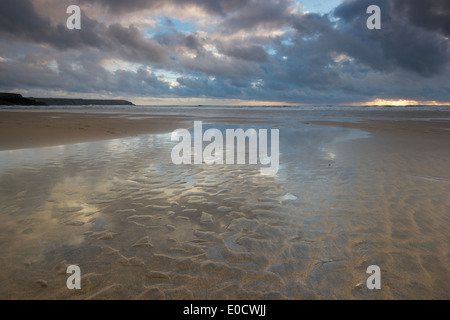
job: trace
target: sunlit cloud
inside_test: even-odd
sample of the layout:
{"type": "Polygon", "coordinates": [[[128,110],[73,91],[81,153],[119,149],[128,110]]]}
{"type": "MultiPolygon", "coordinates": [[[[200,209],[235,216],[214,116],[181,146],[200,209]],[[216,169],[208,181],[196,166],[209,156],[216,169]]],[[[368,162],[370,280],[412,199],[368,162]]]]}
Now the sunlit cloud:
{"type": "Polygon", "coordinates": [[[368,102],[361,103],[357,103],[357,105],[372,106],[415,106],[420,105],[439,106],[443,106],[450,105],[450,101],[445,102],[431,101],[419,101],[413,100],[399,99],[395,100],[383,99],[375,99],[375,100],[368,102]]]}
{"type": "Polygon", "coordinates": [[[119,70],[126,71],[124,70],[132,71],[136,71],[142,66],[141,64],[133,63],[124,60],[112,58],[107,58],[109,59],[103,59],[100,64],[102,67],[111,72],[114,72],[119,70]]]}

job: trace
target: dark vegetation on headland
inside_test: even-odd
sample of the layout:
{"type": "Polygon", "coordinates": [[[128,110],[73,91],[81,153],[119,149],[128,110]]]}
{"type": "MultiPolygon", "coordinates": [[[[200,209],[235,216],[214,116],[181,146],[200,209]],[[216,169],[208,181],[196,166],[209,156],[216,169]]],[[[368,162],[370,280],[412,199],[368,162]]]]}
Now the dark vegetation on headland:
{"type": "Polygon", "coordinates": [[[0,93],[0,105],[7,105],[30,106],[43,106],[66,105],[80,106],[85,105],[134,105],[133,103],[125,100],[113,100],[91,99],[81,99],[59,98],[44,98],[24,97],[20,94],[10,93],[0,93]]]}
{"type": "Polygon", "coordinates": [[[45,106],[46,104],[33,99],[34,98],[25,98],[21,95],[20,94],[8,93],[0,93],[0,105],[12,105],[33,106],[45,106]]]}

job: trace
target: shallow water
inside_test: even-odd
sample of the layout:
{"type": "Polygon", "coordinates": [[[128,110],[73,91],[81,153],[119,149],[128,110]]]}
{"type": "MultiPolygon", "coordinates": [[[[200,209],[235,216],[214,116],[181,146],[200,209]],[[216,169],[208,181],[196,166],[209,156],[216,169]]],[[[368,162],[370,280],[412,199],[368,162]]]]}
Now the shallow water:
{"type": "MultiPolygon", "coordinates": [[[[247,124],[241,128],[280,128],[280,168],[276,176],[261,176],[260,165],[173,165],[169,154],[175,143],[170,140],[170,133],[54,147],[0,152],[0,286],[0,298],[127,299],[141,298],[249,299],[255,298],[312,299],[449,298],[449,198],[450,179],[445,174],[446,160],[429,153],[414,159],[404,158],[407,154],[365,150],[372,139],[369,133],[357,130],[302,124],[295,122],[247,124]],[[382,289],[370,291],[365,284],[367,266],[380,265],[382,276],[382,289]],[[68,290],[66,268],[70,265],[79,265],[82,275],[81,290],[68,290]],[[433,168],[428,162],[433,160],[442,162],[433,168]]],[[[222,131],[237,125],[214,124],[222,131]]]]}

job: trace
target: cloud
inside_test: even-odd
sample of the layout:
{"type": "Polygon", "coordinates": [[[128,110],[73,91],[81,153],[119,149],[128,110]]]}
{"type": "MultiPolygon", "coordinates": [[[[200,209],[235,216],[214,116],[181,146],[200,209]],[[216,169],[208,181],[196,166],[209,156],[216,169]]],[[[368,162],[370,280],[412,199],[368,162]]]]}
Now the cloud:
{"type": "Polygon", "coordinates": [[[236,46],[230,45],[232,46],[225,46],[221,45],[218,49],[222,53],[228,56],[237,58],[249,61],[262,62],[269,62],[269,56],[263,47],[259,45],[236,46]]]}
{"type": "Polygon", "coordinates": [[[41,91],[45,89],[69,92],[159,97],[237,99],[302,103],[342,103],[369,100],[375,98],[400,98],[450,101],[450,75],[448,35],[449,31],[449,1],[381,0],[357,0],[345,1],[328,14],[300,12],[294,0],[168,0],[134,0],[126,1],[112,0],[76,1],[82,8],[82,30],[68,30],[65,26],[66,12],[62,12],[60,17],[54,18],[55,9],[45,10],[53,3],[61,5],[57,0],[1,0],[0,5],[0,90],[23,89],[41,91]],[[366,26],[367,7],[373,4],[379,5],[382,11],[382,30],[368,30],[366,26]],[[114,67],[114,61],[120,61],[121,67],[114,67]]]}
{"type": "Polygon", "coordinates": [[[396,0],[394,3],[395,9],[401,14],[407,16],[409,20],[413,25],[433,31],[437,31],[442,32],[445,36],[450,36],[450,2],[446,0],[431,0],[427,1],[415,0],[396,0]]]}
{"type": "Polygon", "coordinates": [[[110,24],[106,33],[107,39],[111,39],[110,47],[115,48],[121,57],[127,58],[132,61],[142,62],[169,63],[169,52],[162,46],[142,37],[140,32],[135,26],[124,27],[119,24],[110,24]]]}
{"type": "MultiPolygon", "coordinates": [[[[366,47],[366,50],[360,50],[352,52],[354,57],[378,70],[400,67],[416,72],[424,76],[430,76],[442,72],[449,61],[448,40],[438,33],[432,31],[428,28],[422,28],[416,23],[411,24],[411,15],[404,16],[405,11],[411,12],[421,5],[417,5],[418,1],[409,1],[405,5],[402,0],[390,1],[386,0],[361,0],[345,2],[335,9],[334,15],[343,22],[339,29],[341,31],[340,40],[344,44],[347,38],[355,43],[351,48],[366,47]],[[361,14],[370,4],[375,4],[382,8],[382,30],[377,31],[369,30],[365,27],[367,16],[361,14]],[[376,52],[382,60],[369,57],[370,52],[376,52]],[[398,10],[399,6],[403,10],[398,10]]],[[[441,1],[434,0],[429,2],[430,7],[439,10],[438,6],[432,5],[441,1]]],[[[346,50],[347,53],[352,54],[351,50],[346,50]]]]}
{"type": "Polygon", "coordinates": [[[239,11],[230,16],[226,19],[224,19],[220,26],[223,32],[230,33],[245,30],[256,28],[265,28],[263,29],[280,28],[285,24],[287,18],[290,14],[290,10],[292,6],[292,1],[286,0],[262,1],[253,0],[247,1],[246,5],[241,7],[239,11]]]}
{"type": "Polygon", "coordinates": [[[61,24],[57,25],[52,25],[50,19],[39,15],[36,11],[32,3],[28,0],[2,0],[0,3],[0,34],[4,37],[13,40],[17,40],[28,41],[41,44],[47,44],[63,50],[73,48],[78,48],[86,46],[102,47],[105,43],[102,35],[106,28],[99,22],[90,19],[84,14],[82,18],[83,24],[83,32],[72,32],[66,28],[66,26],[61,24]]]}
{"type": "Polygon", "coordinates": [[[184,9],[184,8],[193,6],[208,13],[216,15],[224,15],[229,12],[240,8],[246,4],[249,0],[129,0],[125,1],[119,0],[78,0],[82,3],[95,3],[107,8],[112,14],[120,14],[145,10],[151,10],[160,9],[168,7],[178,7],[184,9]]]}

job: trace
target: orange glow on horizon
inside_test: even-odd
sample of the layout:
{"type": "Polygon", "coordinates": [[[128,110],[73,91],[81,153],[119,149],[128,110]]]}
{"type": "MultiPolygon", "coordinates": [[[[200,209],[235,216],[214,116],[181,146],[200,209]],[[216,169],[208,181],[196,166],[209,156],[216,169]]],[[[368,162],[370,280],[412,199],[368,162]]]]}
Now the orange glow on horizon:
{"type": "Polygon", "coordinates": [[[352,105],[373,106],[403,106],[420,105],[441,106],[445,106],[450,105],[450,102],[425,101],[410,100],[402,99],[393,100],[383,99],[375,99],[375,100],[363,103],[356,104],[352,104],[352,105]]]}

